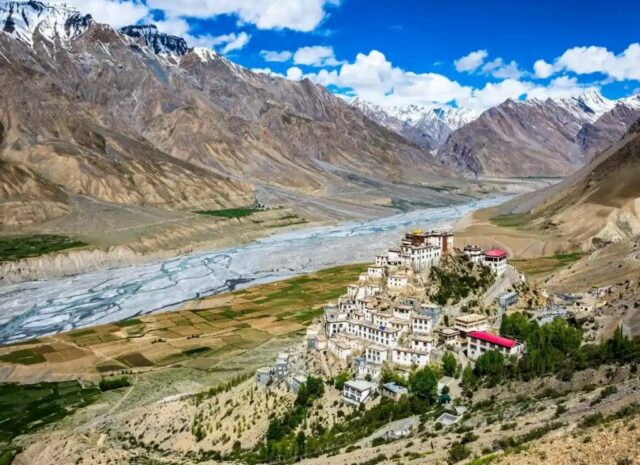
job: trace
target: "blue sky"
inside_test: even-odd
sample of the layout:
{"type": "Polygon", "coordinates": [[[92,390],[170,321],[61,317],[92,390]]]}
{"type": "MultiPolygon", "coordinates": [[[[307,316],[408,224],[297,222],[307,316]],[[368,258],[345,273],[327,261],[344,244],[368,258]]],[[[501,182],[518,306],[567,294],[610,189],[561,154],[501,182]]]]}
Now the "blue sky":
{"type": "Polygon", "coordinates": [[[610,98],[619,98],[640,91],[640,29],[636,20],[640,15],[640,2],[628,0],[592,1],[522,1],[338,0],[77,0],[77,7],[93,14],[96,19],[119,26],[126,22],[154,22],[165,32],[183,36],[194,46],[212,47],[234,61],[250,68],[294,79],[309,78],[341,94],[361,97],[383,105],[455,105],[483,109],[509,98],[541,98],[570,95],[597,89],[610,98]]]}

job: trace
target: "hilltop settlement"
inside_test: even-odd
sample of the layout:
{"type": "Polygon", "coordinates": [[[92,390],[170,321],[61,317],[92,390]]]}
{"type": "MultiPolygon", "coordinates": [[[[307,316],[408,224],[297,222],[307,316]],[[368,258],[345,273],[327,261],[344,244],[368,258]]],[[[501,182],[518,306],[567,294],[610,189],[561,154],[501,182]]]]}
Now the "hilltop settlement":
{"type": "MultiPolygon", "coordinates": [[[[525,279],[507,264],[507,251],[496,248],[486,250],[467,244],[462,251],[455,248],[453,234],[448,231],[428,231],[414,230],[405,234],[399,245],[379,254],[357,281],[347,286],[347,292],[334,303],[325,304],[321,320],[308,328],[305,348],[325,367],[326,374],[341,373],[348,379],[343,384],[342,401],[353,404],[362,404],[368,401],[378,389],[382,377],[397,377],[408,381],[412,372],[441,360],[446,351],[465,365],[488,351],[498,351],[506,357],[518,357],[525,349],[524,342],[496,335],[501,312],[482,302],[487,295],[496,295],[495,301],[502,310],[517,302],[518,294],[512,290],[502,292],[525,279]]],[[[274,366],[259,369],[256,376],[259,385],[288,378],[295,391],[308,378],[305,372],[289,372],[289,353],[281,353],[274,366]]],[[[393,381],[380,385],[383,394],[396,398],[409,391],[393,381]]]]}

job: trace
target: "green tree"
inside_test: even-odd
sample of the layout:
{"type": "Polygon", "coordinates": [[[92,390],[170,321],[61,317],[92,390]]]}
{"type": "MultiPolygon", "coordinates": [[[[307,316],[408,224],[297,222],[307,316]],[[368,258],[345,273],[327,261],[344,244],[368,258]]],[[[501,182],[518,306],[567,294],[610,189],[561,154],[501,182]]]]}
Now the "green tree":
{"type": "Polygon", "coordinates": [[[521,313],[515,313],[511,315],[505,315],[503,316],[500,328],[500,334],[505,337],[516,339],[524,342],[532,332],[538,328],[537,322],[531,322],[525,314],[521,313]]]}
{"type": "Polygon", "coordinates": [[[482,354],[476,361],[474,373],[479,377],[483,377],[486,376],[492,378],[493,382],[497,382],[503,378],[505,371],[505,358],[503,354],[497,351],[491,350],[482,354]]]}
{"type": "Polygon", "coordinates": [[[349,372],[341,372],[336,376],[334,381],[334,385],[338,390],[342,390],[345,382],[351,379],[351,376],[349,372]]]}
{"type": "Polygon", "coordinates": [[[442,369],[445,376],[451,377],[455,376],[457,366],[457,362],[453,353],[448,351],[442,356],[442,369]]]}
{"type": "Polygon", "coordinates": [[[461,382],[463,390],[467,396],[471,396],[471,394],[475,391],[477,387],[478,381],[471,366],[471,364],[467,364],[465,368],[462,373],[462,378],[461,382]]]}
{"type": "Polygon", "coordinates": [[[296,445],[298,453],[298,455],[302,455],[304,454],[306,438],[305,434],[303,431],[299,431],[296,437],[296,445]]]}
{"type": "Polygon", "coordinates": [[[413,373],[410,378],[410,386],[412,394],[430,405],[436,402],[438,397],[437,390],[437,378],[432,368],[427,366],[413,373]]]}

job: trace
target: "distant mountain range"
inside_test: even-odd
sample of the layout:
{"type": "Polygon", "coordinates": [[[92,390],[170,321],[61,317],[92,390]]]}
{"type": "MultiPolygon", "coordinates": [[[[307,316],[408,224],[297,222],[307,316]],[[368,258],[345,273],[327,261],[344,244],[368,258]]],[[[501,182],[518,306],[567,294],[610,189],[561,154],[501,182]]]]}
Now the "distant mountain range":
{"type": "Polygon", "coordinates": [[[451,132],[469,123],[480,115],[472,110],[446,107],[440,108],[428,108],[415,105],[410,105],[406,107],[396,107],[385,108],[365,101],[359,98],[354,98],[350,104],[358,109],[366,116],[377,123],[385,126],[423,148],[430,150],[436,149],[444,143],[451,132]]]}
{"type": "Polygon", "coordinates": [[[475,120],[452,133],[437,153],[442,164],[465,175],[478,176],[564,176],[574,172],[623,135],[631,123],[640,116],[640,101],[637,96],[617,101],[607,100],[595,91],[577,97],[558,99],[516,101],[510,100],[486,111],[475,120]]]}
{"type": "Polygon", "coordinates": [[[162,33],[153,25],[135,25],[116,30],[64,5],[50,5],[37,1],[13,1],[0,4],[0,138],[0,159],[4,172],[0,179],[1,226],[37,223],[69,213],[76,195],[107,202],[187,210],[245,205],[253,201],[257,185],[312,195],[362,189],[362,182],[397,182],[418,184],[446,173],[434,157],[403,138],[373,122],[338,97],[308,80],[293,81],[253,72],[235,64],[210,49],[189,48],[183,39],[162,33]]]}
{"type": "Polygon", "coordinates": [[[640,117],[640,95],[611,102],[595,90],[576,97],[541,100],[507,101],[480,114],[461,108],[427,108],[416,106],[385,108],[356,99],[351,103],[369,118],[428,150],[436,151],[442,165],[464,176],[563,176],[573,172],[621,137],[632,122],[640,117]]]}

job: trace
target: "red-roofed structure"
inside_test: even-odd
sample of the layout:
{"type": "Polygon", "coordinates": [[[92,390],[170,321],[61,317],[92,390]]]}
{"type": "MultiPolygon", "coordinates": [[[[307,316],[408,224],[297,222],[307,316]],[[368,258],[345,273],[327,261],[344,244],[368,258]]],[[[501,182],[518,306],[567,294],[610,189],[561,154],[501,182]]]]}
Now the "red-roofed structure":
{"type": "Polygon", "coordinates": [[[469,338],[470,337],[482,340],[497,345],[508,348],[514,347],[517,343],[516,341],[500,336],[488,332],[480,331],[474,331],[469,334],[469,338]]]}
{"type": "Polygon", "coordinates": [[[485,252],[483,260],[484,261],[484,265],[489,267],[496,275],[501,276],[506,272],[507,258],[507,253],[505,250],[497,248],[493,248],[485,252]]]}
{"type": "Polygon", "coordinates": [[[508,253],[504,250],[499,248],[494,248],[485,252],[485,257],[498,258],[506,257],[508,253]]]}
{"type": "Polygon", "coordinates": [[[467,355],[470,359],[475,360],[485,352],[491,350],[500,352],[507,356],[516,355],[520,353],[523,346],[516,341],[487,332],[481,331],[475,331],[470,333],[469,333],[467,341],[467,355]]]}

